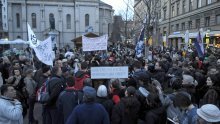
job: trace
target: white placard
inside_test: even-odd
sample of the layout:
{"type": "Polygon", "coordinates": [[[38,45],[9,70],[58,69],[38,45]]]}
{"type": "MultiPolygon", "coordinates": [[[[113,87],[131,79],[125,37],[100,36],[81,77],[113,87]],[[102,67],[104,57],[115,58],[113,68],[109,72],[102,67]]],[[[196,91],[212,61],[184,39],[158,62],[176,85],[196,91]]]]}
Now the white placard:
{"type": "Polygon", "coordinates": [[[90,38],[83,36],[82,37],[82,43],[83,51],[92,51],[103,50],[107,50],[107,45],[108,35],[104,35],[99,37],[94,38],[90,38]]]}
{"type": "Polygon", "coordinates": [[[128,67],[126,66],[121,67],[123,66],[119,67],[91,67],[91,78],[94,79],[104,79],[119,78],[128,78],[128,67]]]}
{"type": "Polygon", "coordinates": [[[44,41],[40,42],[40,44],[36,47],[33,48],[36,54],[36,55],[40,61],[47,65],[49,65],[53,66],[53,60],[55,56],[53,51],[52,50],[52,41],[50,36],[49,38],[44,41]]]}

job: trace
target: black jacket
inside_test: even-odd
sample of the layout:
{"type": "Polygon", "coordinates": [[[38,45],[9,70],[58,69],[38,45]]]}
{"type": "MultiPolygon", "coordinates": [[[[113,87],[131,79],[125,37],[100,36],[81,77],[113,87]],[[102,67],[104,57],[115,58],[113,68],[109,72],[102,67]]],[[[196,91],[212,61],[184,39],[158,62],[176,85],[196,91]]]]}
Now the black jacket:
{"type": "Polygon", "coordinates": [[[65,89],[65,84],[63,80],[62,81],[61,77],[57,76],[52,76],[52,77],[48,83],[49,83],[49,89],[48,87],[50,97],[47,103],[46,104],[47,107],[56,108],[56,102],[60,93],[65,89]],[[53,78],[55,79],[52,79],[53,78]]]}
{"type": "Polygon", "coordinates": [[[166,112],[166,108],[164,107],[158,107],[160,108],[155,108],[148,111],[147,112],[145,116],[145,123],[148,124],[166,124],[167,118],[166,112]]]}
{"type": "Polygon", "coordinates": [[[100,97],[97,96],[96,98],[96,102],[101,104],[101,106],[102,104],[108,113],[110,118],[112,111],[112,109],[114,105],[113,101],[111,99],[100,97]]]}
{"type": "Polygon", "coordinates": [[[64,91],[61,92],[58,98],[57,103],[57,107],[59,115],[59,124],[64,124],[67,120],[69,116],[73,110],[77,105],[82,103],[83,99],[83,91],[77,91],[73,89],[75,88],[71,87],[67,87],[64,91]]]}
{"type": "Polygon", "coordinates": [[[113,107],[111,119],[111,124],[137,124],[138,118],[138,114],[140,105],[139,101],[135,98],[130,105],[130,103],[127,105],[130,107],[126,107],[126,102],[131,101],[129,100],[125,100],[128,98],[123,98],[120,102],[113,107]]]}

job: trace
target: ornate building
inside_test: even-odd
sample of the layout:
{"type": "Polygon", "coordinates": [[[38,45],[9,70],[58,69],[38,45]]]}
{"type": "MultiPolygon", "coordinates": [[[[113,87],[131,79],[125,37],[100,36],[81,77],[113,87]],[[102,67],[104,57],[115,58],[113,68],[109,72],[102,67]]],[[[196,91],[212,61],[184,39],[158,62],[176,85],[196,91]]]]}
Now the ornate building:
{"type": "MultiPolygon", "coordinates": [[[[201,29],[202,28],[205,33],[204,42],[206,44],[212,45],[213,44],[220,44],[220,0],[160,0],[158,1],[157,14],[156,12],[157,19],[155,24],[153,28],[155,28],[158,39],[159,40],[153,41],[155,42],[159,42],[160,45],[164,40],[166,43],[167,47],[171,47],[181,49],[184,47],[184,42],[185,34],[188,29],[189,33],[189,36],[191,44],[196,39],[199,29],[201,29]]],[[[142,2],[147,0],[135,0],[135,4],[134,8],[135,10],[139,10],[141,11],[136,11],[135,16],[135,25],[139,26],[142,22],[138,20],[140,20],[137,15],[139,15],[143,18],[143,13],[147,14],[145,10],[147,8],[145,4],[142,2]],[[140,8],[145,8],[141,10],[140,8]]]]}
{"type": "Polygon", "coordinates": [[[54,42],[58,47],[62,47],[67,45],[74,46],[71,40],[84,34],[88,32],[92,32],[98,35],[111,34],[111,27],[113,20],[113,11],[111,6],[98,0],[8,0],[7,3],[8,15],[7,20],[8,18],[8,30],[9,40],[13,40],[17,38],[20,38],[27,41],[27,22],[29,24],[39,40],[43,40],[50,35],[50,36],[54,37],[54,42]]]}

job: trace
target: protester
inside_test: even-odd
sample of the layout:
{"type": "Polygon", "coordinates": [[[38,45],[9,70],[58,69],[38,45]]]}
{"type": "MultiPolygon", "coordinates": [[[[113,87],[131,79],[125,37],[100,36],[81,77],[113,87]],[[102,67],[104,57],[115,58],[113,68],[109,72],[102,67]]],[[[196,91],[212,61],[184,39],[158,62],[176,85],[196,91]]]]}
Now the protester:
{"type": "Polygon", "coordinates": [[[197,117],[196,110],[197,112],[197,107],[194,106],[191,101],[191,97],[190,94],[189,94],[186,92],[181,91],[183,92],[179,92],[175,95],[174,102],[174,106],[178,107],[182,110],[186,112],[184,114],[183,116],[179,121],[180,124],[196,124],[197,117]]]}
{"type": "Polygon", "coordinates": [[[136,89],[135,88],[130,86],[130,87],[127,88],[125,92],[125,98],[122,98],[120,102],[114,106],[113,111],[112,109],[111,124],[136,124],[138,121],[138,113],[140,108],[140,104],[136,97],[135,96],[136,89]]]}
{"type": "Polygon", "coordinates": [[[69,117],[66,123],[67,124],[110,124],[110,122],[108,114],[105,109],[101,104],[95,103],[96,94],[96,90],[94,88],[86,86],[86,87],[83,88],[84,96],[83,98],[85,103],[82,104],[77,106],[73,111],[69,117]]]}
{"type": "Polygon", "coordinates": [[[112,113],[112,109],[114,105],[113,101],[110,99],[109,99],[108,95],[108,91],[105,85],[101,85],[98,87],[97,94],[96,102],[102,104],[104,108],[105,108],[108,113],[109,117],[111,117],[112,113]]]}
{"type": "Polygon", "coordinates": [[[57,107],[59,116],[58,120],[59,124],[65,124],[69,116],[74,108],[78,105],[82,103],[83,99],[83,93],[82,91],[78,91],[74,89],[74,78],[73,76],[69,76],[66,81],[67,85],[67,86],[65,90],[61,92],[59,96],[56,105],[57,103],[57,107]]]}
{"type": "Polygon", "coordinates": [[[48,85],[49,95],[50,95],[49,99],[45,104],[45,112],[44,110],[45,114],[46,118],[45,117],[46,121],[46,124],[56,124],[58,123],[57,118],[58,120],[58,115],[57,111],[56,102],[60,93],[65,89],[65,84],[61,77],[62,75],[62,71],[60,66],[54,66],[52,69],[52,76],[48,83],[49,87],[48,85]]]}
{"type": "Polygon", "coordinates": [[[82,62],[84,63],[81,63],[81,70],[77,71],[75,75],[75,83],[74,88],[77,90],[82,90],[83,86],[83,82],[85,79],[90,77],[88,74],[88,64],[86,62],[82,62]]]}
{"type": "Polygon", "coordinates": [[[197,120],[197,124],[208,124],[206,123],[210,124],[214,124],[218,122],[220,122],[220,111],[218,107],[212,104],[206,104],[201,107],[202,108],[197,109],[197,113],[198,117],[197,120]]]}
{"type": "Polygon", "coordinates": [[[0,103],[0,123],[5,124],[23,124],[22,107],[21,102],[19,102],[16,98],[15,100],[16,95],[16,91],[13,86],[5,85],[5,84],[1,86],[1,90],[0,103]]]}
{"type": "Polygon", "coordinates": [[[25,73],[26,75],[26,77],[24,79],[25,86],[28,94],[28,99],[29,111],[28,115],[29,114],[28,116],[29,120],[29,124],[37,124],[38,122],[38,121],[34,119],[34,107],[36,99],[36,90],[37,84],[33,79],[33,69],[27,69],[25,73]]]}

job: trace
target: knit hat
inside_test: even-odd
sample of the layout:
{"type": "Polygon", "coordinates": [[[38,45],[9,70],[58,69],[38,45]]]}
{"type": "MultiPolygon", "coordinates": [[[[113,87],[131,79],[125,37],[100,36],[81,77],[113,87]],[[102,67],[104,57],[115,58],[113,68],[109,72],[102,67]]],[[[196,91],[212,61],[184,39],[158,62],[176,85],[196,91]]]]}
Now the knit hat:
{"type": "Polygon", "coordinates": [[[42,68],[42,73],[45,73],[49,71],[50,69],[50,67],[48,66],[46,66],[42,68]]]}
{"type": "Polygon", "coordinates": [[[96,90],[94,88],[87,86],[86,85],[83,89],[84,96],[86,96],[88,98],[95,98],[96,96],[96,90]]]}
{"type": "Polygon", "coordinates": [[[198,116],[205,120],[205,121],[210,122],[220,122],[220,111],[218,107],[212,104],[206,104],[201,107],[202,108],[197,109],[197,112],[198,116]]]}
{"type": "Polygon", "coordinates": [[[128,94],[128,96],[134,96],[136,92],[136,90],[133,86],[129,86],[126,90],[128,94]]]}
{"type": "Polygon", "coordinates": [[[98,88],[97,92],[97,96],[100,97],[107,97],[108,93],[107,95],[107,89],[105,85],[100,85],[98,88]]]}
{"type": "Polygon", "coordinates": [[[196,86],[198,85],[198,82],[190,75],[183,75],[183,85],[186,84],[190,84],[196,86]]]}

